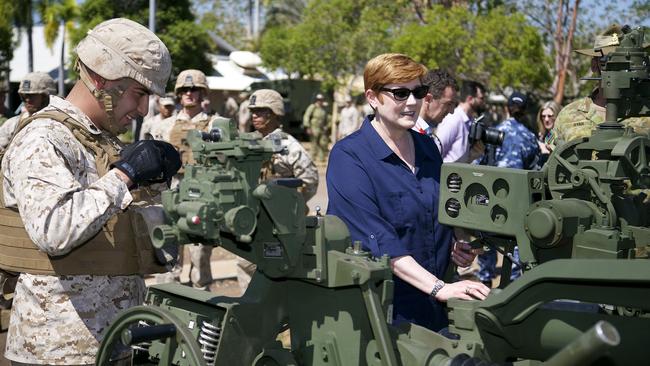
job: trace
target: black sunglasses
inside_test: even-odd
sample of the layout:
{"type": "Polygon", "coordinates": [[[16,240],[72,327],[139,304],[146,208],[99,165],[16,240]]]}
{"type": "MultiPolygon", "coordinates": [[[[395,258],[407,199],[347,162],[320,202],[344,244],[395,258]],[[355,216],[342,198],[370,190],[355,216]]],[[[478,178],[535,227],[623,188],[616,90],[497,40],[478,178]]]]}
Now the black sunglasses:
{"type": "Polygon", "coordinates": [[[183,94],[189,91],[192,92],[200,91],[201,89],[202,88],[194,87],[182,87],[177,89],[179,94],[183,94]]]}
{"type": "Polygon", "coordinates": [[[425,97],[428,92],[429,87],[425,85],[420,85],[412,90],[407,88],[396,88],[392,89],[386,88],[381,88],[378,90],[392,93],[395,100],[398,101],[403,101],[407,100],[411,92],[416,99],[421,99],[425,97]]]}

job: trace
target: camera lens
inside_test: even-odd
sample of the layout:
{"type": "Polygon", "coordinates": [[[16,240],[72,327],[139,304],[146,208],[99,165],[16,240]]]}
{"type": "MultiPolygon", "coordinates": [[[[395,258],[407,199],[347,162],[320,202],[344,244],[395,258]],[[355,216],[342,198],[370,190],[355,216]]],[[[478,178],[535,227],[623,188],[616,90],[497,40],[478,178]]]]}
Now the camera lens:
{"type": "Polygon", "coordinates": [[[490,144],[500,146],[503,144],[504,136],[505,138],[505,133],[495,128],[486,128],[485,131],[484,135],[482,137],[483,142],[486,144],[490,144]]]}

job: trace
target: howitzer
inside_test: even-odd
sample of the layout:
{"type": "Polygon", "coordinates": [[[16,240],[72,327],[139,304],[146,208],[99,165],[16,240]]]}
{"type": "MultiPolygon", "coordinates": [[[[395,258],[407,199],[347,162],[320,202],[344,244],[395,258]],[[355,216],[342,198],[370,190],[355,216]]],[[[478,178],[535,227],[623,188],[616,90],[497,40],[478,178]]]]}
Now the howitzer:
{"type": "MultiPolygon", "coordinates": [[[[197,163],[186,167],[185,176],[176,189],[163,193],[163,202],[169,224],[155,228],[152,234],[156,246],[195,243],[218,245],[258,265],[246,293],[240,298],[223,297],[173,284],[151,286],[144,305],[123,312],[106,331],[96,362],[104,366],[116,345],[134,348],[136,365],[469,365],[514,364],[518,365],[633,364],[647,361],[644,336],[650,328],[650,266],[646,260],[631,259],[634,247],[647,246],[647,222],[624,221],[615,204],[599,203],[598,194],[607,199],[607,191],[586,195],[590,188],[628,179],[638,187],[647,171],[633,165],[641,180],[623,173],[633,169],[609,153],[601,155],[595,173],[586,171],[588,184],[578,184],[580,195],[551,195],[568,185],[563,179],[551,180],[550,168],[540,172],[449,165],[443,168],[442,186],[448,183],[441,200],[441,215],[447,223],[499,235],[500,242],[510,246],[514,237],[521,248],[527,273],[501,291],[496,290],[484,301],[449,300],[450,331],[459,337],[454,340],[415,325],[391,326],[392,275],[387,257],[373,258],[356,243],[351,242],[347,227],[336,216],[305,216],[302,196],[295,190],[296,182],[283,180],[258,183],[261,163],[279,150],[273,139],[263,139],[257,134],[237,134],[235,124],[224,119],[215,121],[209,134],[192,131],[187,137],[197,163]],[[530,222],[553,222],[552,229],[526,226],[526,212],[547,209],[534,215],[530,222]],[[588,236],[582,236],[580,251],[566,250],[567,242],[593,229],[588,236]],[[290,329],[290,347],[285,349],[275,338],[286,329],[290,329]],[[604,311],[602,304],[617,307],[621,311],[604,311]],[[575,212],[563,202],[577,202],[575,212]],[[607,217],[609,205],[617,218],[607,217]],[[564,222],[575,222],[578,228],[564,222]]],[[[595,170],[583,159],[566,153],[559,157],[568,163],[567,171],[595,170]]],[[[619,138],[611,138],[613,146],[637,137],[614,128],[619,138]]],[[[629,198],[624,191],[616,191],[626,203],[629,198]]]]}

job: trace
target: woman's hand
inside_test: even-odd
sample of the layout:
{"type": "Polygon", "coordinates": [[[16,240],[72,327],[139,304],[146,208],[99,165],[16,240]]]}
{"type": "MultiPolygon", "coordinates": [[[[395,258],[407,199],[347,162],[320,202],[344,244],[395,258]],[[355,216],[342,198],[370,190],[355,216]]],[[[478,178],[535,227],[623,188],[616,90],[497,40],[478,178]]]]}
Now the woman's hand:
{"type": "Polygon", "coordinates": [[[481,283],[469,280],[465,280],[453,283],[448,283],[438,291],[435,297],[437,301],[444,302],[451,298],[459,298],[465,300],[484,300],[490,292],[489,288],[481,283]]]}
{"type": "Polygon", "coordinates": [[[456,240],[453,246],[451,254],[451,258],[454,263],[459,267],[467,267],[471,265],[474,260],[476,256],[476,252],[473,251],[470,244],[466,241],[462,240],[456,240]]]}

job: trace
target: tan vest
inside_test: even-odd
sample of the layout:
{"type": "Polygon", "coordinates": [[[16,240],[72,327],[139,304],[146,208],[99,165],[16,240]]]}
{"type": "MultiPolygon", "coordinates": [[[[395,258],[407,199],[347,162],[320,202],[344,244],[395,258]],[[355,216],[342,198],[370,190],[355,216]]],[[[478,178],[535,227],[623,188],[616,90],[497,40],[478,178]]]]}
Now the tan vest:
{"type": "MultiPolygon", "coordinates": [[[[64,256],[51,256],[39,250],[29,237],[17,209],[5,208],[2,201],[3,208],[0,208],[0,268],[9,271],[51,275],[128,275],[166,272],[165,267],[157,262],[144,219],[134,210],[127,210],[110,218],[99,233],[64,256]]],[[[58,122],[70,129],[79,142],[95,156],[98,175],[101,177],[109,171],[111,163],[119,159],[119,152],[104,136],[91,134],[84,126],[67,114],[59,110],[43,112],[21,121],[14,132],[14,136],[35,118],[47,118],[58,122]]],[[[2,190],[2,177],[0,173],[0,197],[2,190]]],[[[0,161],[5,155],[1,152],[0,161]]],[[[138,204],[131,203],[131,207],[138,204]]]]}
{"type": "Polygon", "coordinates": [[[184,171],[183,167],[187,164],[195,164],[195,159],[194,161],[192,151],[187,140],[187,135],[190,130],[197,130],[207,132],[211,118],[202,120],[196,121],[176,120],[170,131],[169,138],[169,143],[173,145],[178,151],[180,155],[182,163],[182,168],[177,172],[181,175],[184,171]]]}

